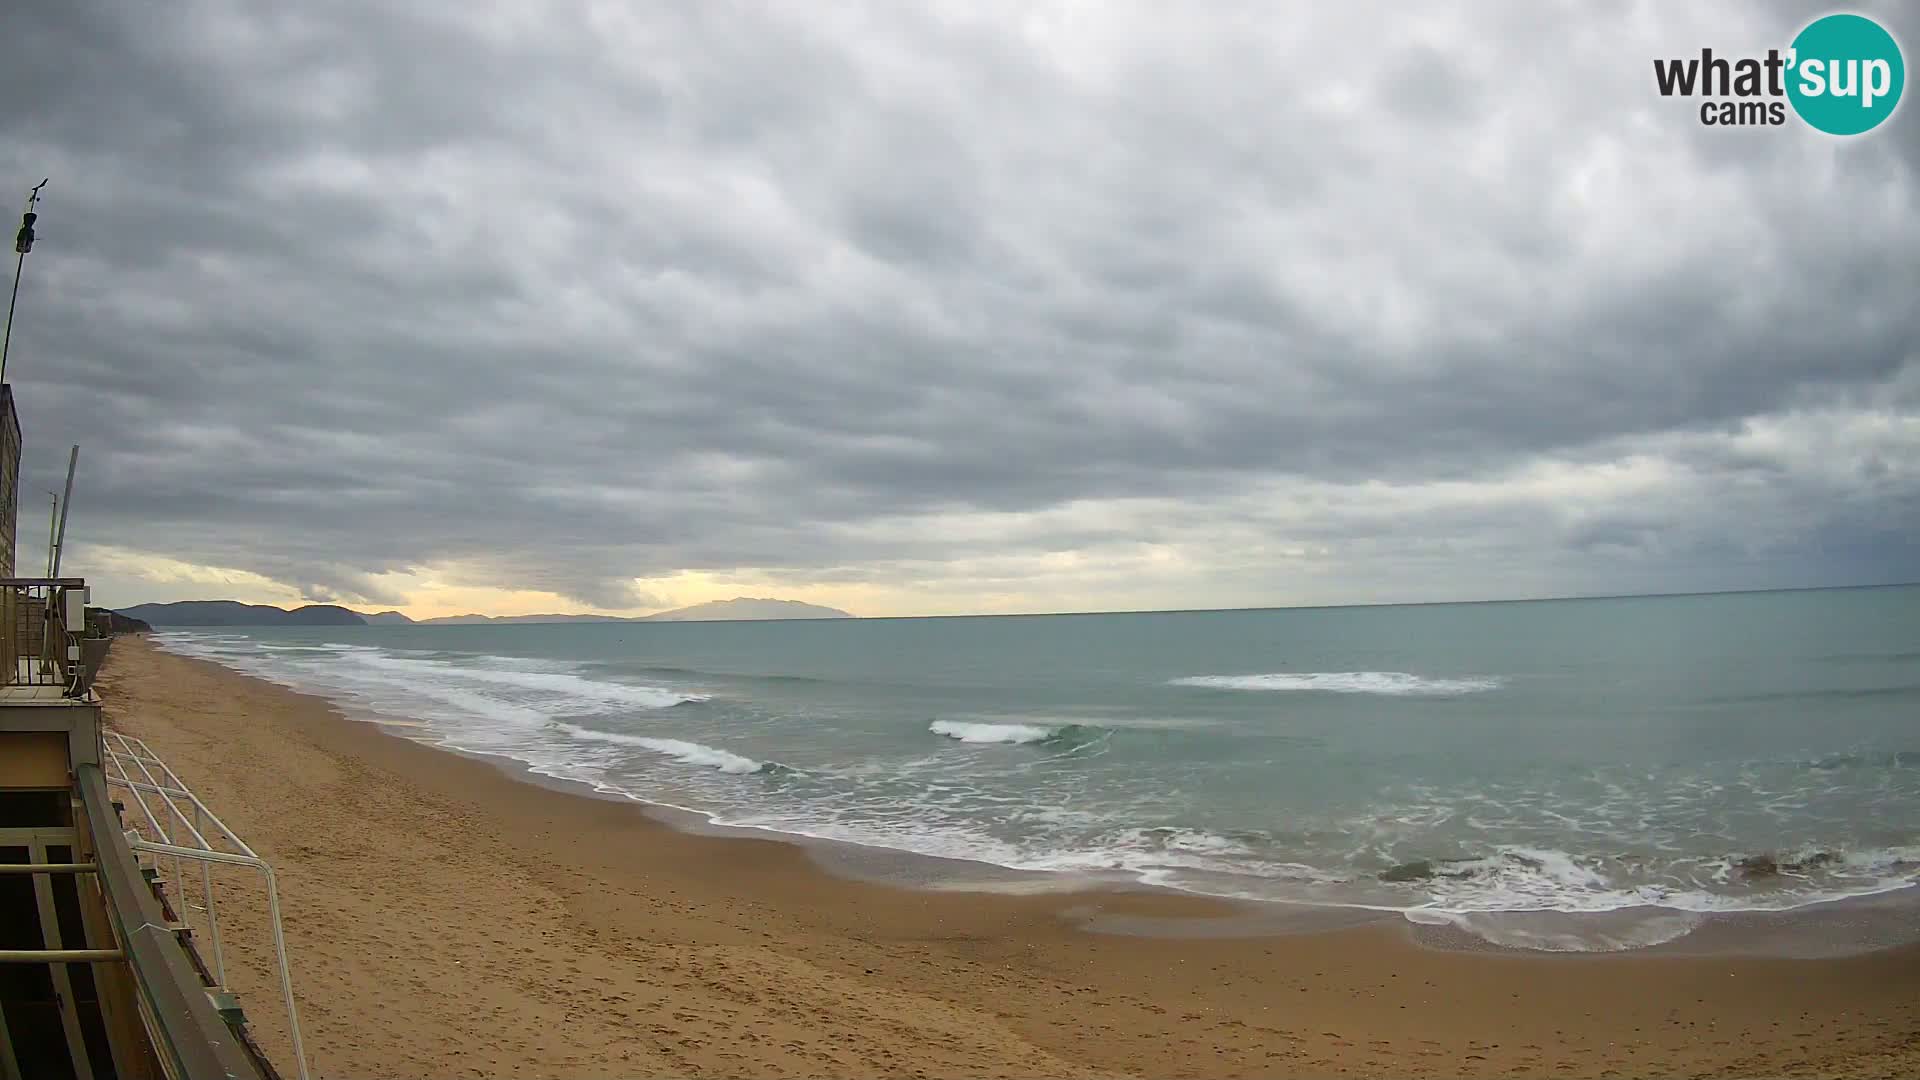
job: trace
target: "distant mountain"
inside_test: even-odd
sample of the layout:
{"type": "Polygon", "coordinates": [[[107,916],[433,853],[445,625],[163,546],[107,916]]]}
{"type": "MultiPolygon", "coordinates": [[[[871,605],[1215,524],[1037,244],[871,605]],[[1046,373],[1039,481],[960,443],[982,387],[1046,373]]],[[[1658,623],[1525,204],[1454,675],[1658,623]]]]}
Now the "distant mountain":
{"type": "Polygon", "coordinates": [[[118,610],[121,615],[157,626],[239,626],[466,625],[489,624],[731,621],[853,618],[850,613],[829,607],[788,600],[740,597],[728,600],[714,601],[635,618],[593,614],[536,614],[499,617],[473,614],[414,620],[395,610],[364,615],[336,605],[310,605],[288,610],[269,605],[250,605],[232,601],[185,601],[163,604],[145,604],[118,610]]]}
{"type": "Polygon", "coordinates": [[[712,601],[646,616],[644,621],[737,621],[803,619],[840,619],[856,617],[839,609],[795,601],[764,598],[738,597],[730,600],[712,601]]]}
{"type": "Polygon", "coordinates": [[[118,610],[120,614],[157,626],[336,626],[365,625],[365,621],[359,614],[335,605],[308,605],[289,610],[269,605],[252,605],[231,601],[182,601],[171,603],[138,605],[118,610]]]}
{"type": "Polygon", "coordinates": [[[85,612],[89,625],[104,624],[104,629],[111,634],[131,633],[135,634],[151,632],[152,626],[140,619],[129,617],[121,613],[98,607],[86,607],[85,612]]]}

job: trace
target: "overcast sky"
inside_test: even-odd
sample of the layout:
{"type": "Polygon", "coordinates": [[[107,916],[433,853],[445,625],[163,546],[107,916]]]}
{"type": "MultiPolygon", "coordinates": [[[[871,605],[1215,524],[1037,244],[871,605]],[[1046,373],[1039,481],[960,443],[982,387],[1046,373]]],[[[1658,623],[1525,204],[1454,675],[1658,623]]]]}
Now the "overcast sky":
{"type": "MultiPolygon", "coordinates": [[[[645,610],[741,594],[810,599],[866,615],[1308,604],[1876,583],[1920,579],[1920,112],[1911,101],[1874,134],[1837,140],[1804,127],[1703,128],[1695,106],[1654,92],[1652,58],[1782,48],[1821,5],[1069,3],[168,3],[13,0],[0,39],[0,197],[50,176],[7,367],[25,430],[20,572],[39,572],[47,500],[74,441],[83,445],[66,562],[108,604],[191,598],[335,602],[414,613],[645,610]]],[[[1867,5],[1908,47],[1920,41],[1915,9],[1867,5]]]]}

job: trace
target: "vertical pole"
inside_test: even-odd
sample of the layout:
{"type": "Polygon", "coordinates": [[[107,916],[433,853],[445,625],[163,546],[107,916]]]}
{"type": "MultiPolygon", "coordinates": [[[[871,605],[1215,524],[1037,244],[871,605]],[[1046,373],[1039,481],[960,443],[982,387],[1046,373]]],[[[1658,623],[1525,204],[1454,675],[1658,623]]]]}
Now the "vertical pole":
{"type": "MultiPolygon", "coordinates": [[[[189,912],[188,889],[184,875],[184,863],[182,858],[176,854],[173,861],[174,870],[172,884],[175,891],[175,917],[185,923],[188,919],[189,912]]],[[[159,797],[165,802],[168,812],[168,819],[178,818],[180,813],[172,795],[162,792],[159,797]]],[[[167,830],[162,833],[166,843],[171,844],[175,843],[170,834],[172,825],[170,820],[167,830]]],[[[187,838],[183,837],[179,843],[181,847],[186,846],[187,838]]],[[[154,781],[149,773],[149,780],[157,785],[159,781],[154,781]]]]}
{"type": "Polygon", "coordinates": [[[5,329],[4,338],[0,340],[0,384],[4,384],[6,358],[10,348],[10,334],[24,260],[24,251],[17,255],[15,272],[5,329]]]}
{"type": "MultiPolygon", "coordinates": [[[[40,675],[44,678],[53,674],[57,654],[54,629],[59,600],[56,588],[50,584],[45,586],[44,604],[41,613],[41,626],[40,675]]],[[[50,499],[49,543],[46,568],[47,577],[51,578],[54,559],[53,549],[59,502],[58,495],[49,490],[50,499]]]]}
{"type": "MultiPolygon", "coordinates": [[[[201,861],[203,897],[208,922],[216,975],[222,989],[229,989],[214,897],[214,885],[209,862],[201,861]]],[[[202,812],[199,802],[195,798],[195,831],[202,831],[202,812]]]]}
{"type": "Polygon", "coordinates": [[[33,224],[37,218],[34,209],[40,197],[40,192],[48,183],[49,179],[45,179],[31,189],[20,229],[16,239],[16,267],[5,328],[4,337],[0,337],[0,385],[4,384],[6,360],[10,347],[11,326],[13,319],[24,262],[24,255],[30,251],[34,239],[33,224]]]}
{"type": "Polygon", "coordinates": [[[72,445],[64,492],[59,503],[60,509],[57,528],[53,545],[53,555],[50,567],[49,578],[59,577],[60,564],[64,546],[64,534],[70,505],[79,446],[72,445]]]}
{"type": "Polygon", "coordinates": [[[264,860],[255,860],[266,879],[269,912],[283,997],[288,1014],[290,1039],[295,1057],[299,1080],[310,1080],[291,981],[275,877],[272,869],[264,860]]]}

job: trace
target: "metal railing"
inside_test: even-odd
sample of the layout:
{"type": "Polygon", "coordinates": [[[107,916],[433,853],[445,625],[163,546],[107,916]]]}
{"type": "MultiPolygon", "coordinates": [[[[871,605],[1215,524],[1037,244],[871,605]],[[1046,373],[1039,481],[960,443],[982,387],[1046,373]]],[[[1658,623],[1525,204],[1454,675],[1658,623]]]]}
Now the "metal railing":
{"type": "Polygon", "coordinates": [[[275,876],[271,867],[188,788],[166,763],[139,738],[111,731],[102,733],[107,784],[127,789],[144,820],[126,835],[132,851],[172,862],[183,911],[196,910],[205,914],[213,957],[213,975],[222,990],[228,989],[227,971],[218,918],[216,883],[212,868],[217,865],[250,867],[263,874],[278,977],[296,1069],[301,1080],[309,1077],[292,985],[275,876]],[[200,903],[194,904],[188,890],[184,864],[190,861],[199,864],[200,903]]]}
{"type": "Polygon", "coordinates": [[[69,696],[84,695],[86,682],[81,678],[80,642],[85,633],[84,607],[88,595],[83,578],[0,578],[0,684],[15,686],[58,686],[69,696]]]}
{"type": "MultiPolygon", "coordinates": [[[[76,787],[99,860],[96,878],[115,942],[121,946],[132,985],[134,1014],[158,1063],[159,1075],[171,1078],[221,1077],[230,1080],[276,1080],[277,1075],[222,1014],[201,969],[174,930],[157,894],[145,878],[122,826],[123,814],[113,801],[101,765],[85,762],[74,767],[76,787]]],[[[118,1070],[120,1076],[147,1071],[138,1067],[118,1070]]]]}

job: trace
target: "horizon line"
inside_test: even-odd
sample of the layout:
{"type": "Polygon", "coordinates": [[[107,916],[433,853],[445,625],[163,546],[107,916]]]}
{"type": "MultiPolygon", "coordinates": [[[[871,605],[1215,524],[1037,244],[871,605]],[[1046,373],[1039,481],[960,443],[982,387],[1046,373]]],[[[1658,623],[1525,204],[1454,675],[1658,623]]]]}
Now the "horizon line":
{"type": "MultiPolygon", "coordinates": [[[[1852,591],[1920,586],[1920,581],[1911,580],[1868,584],[1794,586],[1636,593],[1613,593],[1455,600],[1357,602],[1353,603],[1256,605],[1241,607],[1152,608],[1031,612],[991,612],[865,616],[848,614],[847,618],[804,618],[661,620],[662,626],[685,622],[797,622],[820,623],[930,619],[993,618],[1033,618],[1105,615],[1183,614],[1273,611],[1297,611],[1597,601],[1602,600],[1674,598],[1826,591],[1852,591]]],[[[305,608],[331,607],[364,617],[398,613],[409,619],[408,625],[421,625],[436,619],[482,617],[493,621],[548,617],[597,619],[609,622],[651,621],[652,615],[624,616],[590,612],[551,612],[497,616],[475,612],[415,619],[393,608],[368,612],[343,604],[309,603],[290,608],[234,600],[213,599],[139,603],[127,607],[158,606],[185,603],[233,603],[256,607],[270,607],[289,612],[305,608]]],[[[122,614],[127,608],[108,608],[122,614]]],[[[654,614],[681,609],[668,608],[654,614]]]]}

